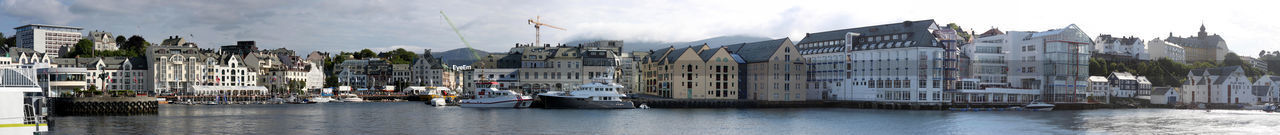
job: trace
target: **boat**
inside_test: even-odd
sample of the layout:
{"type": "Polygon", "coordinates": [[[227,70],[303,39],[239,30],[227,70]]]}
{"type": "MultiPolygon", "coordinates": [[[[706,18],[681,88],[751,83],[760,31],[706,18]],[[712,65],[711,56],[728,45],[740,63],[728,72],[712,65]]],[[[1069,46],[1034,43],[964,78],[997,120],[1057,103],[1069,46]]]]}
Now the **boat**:
{"type": "Polygon", "coordinates": [[[482,81],[476,83],[476,89],[474,98],[470,99],[465,99],[458,102],[458,105],[465,108],[528,108],[532,103],[533,99],[529,96],[525,96],[519,93],[509,90],[502,90],[497,87],[498,83],[490,81],[482,81]]]}
{"type": "Polygon", "coordinates": [[[418,97],[427,101],[426,104],[437,106],[447,106],[448,100],[456,98],[457,94],[453,91],[445,87],[426,87],[417,86],[413,87],[409,87],[406,89],[420,96],[418,97]]]}
{"type": "Polygon", "coordinates": [[[1036,101],[1038,102],[1033,102],[1024,106],[1023,107],[1023,108],[1034,111],[1051,111],[1055,106],[1056,105],[1036,101]]]}
{"type": "Polygon", "coordinates": [[[5,97],[0,99],[0,134],[48,134],[49,129],[47,121],[48,112],[43,110],[51,110],[48,103],[50,99],[46,98],[45,94],[34,79],[35,69],[28,69],[4,68],[0,70],[0,97],[5,97]]]}
{"type": "Polygon", "coordinates": [[[1267,103],[1263,109],[1261,109],[1265,112],[1269,113],[1276,112],[1277,109],[1280,109],[1280,106],[1278,106],[1275,104],[1271,103],[1267,103]]]}
{"type": "Polygon", "coordinates": [[[621,100],[627,96],[618,92],[624,87],[612,82],[612,78],[607,77],[593,78],[591,83],[584,84],[575,89],[568,91],[555,91],[539,94],[538,98],[542,101],[545,108],[554,109],[634,109],[635,107],[633,102],[621,100]]]}
{"type": "Polygon", "coordinates": [[[346,93],[347,94],[342,94],[338,95],[339,99],[343,102],[364,102],[364,99],[361,98],[354,94],[346,93]]]}
{"type": "Polygon", "coordinates": [[[315,96],[317,97],[312,97],[308,99],[310,102],[321,103],[326,103],[334,100],[333,98],[320,96],[315,96]]]}

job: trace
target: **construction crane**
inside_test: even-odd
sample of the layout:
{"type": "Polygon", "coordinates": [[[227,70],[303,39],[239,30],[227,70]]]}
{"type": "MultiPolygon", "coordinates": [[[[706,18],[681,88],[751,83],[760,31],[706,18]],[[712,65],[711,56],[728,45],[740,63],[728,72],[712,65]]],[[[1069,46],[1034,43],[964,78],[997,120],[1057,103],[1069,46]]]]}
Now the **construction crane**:
{"type": "Polygon", "coordinates": [[[540,29],[543,25],[544,26],[551,28],[562,30],[566,30],[566,29],[551,25],[543,23],[540,20],[540,16],[536,16],[536,18],[534,19],[530,19],[526,22],[529,22],[527,23],[533,25],[535,29],[535,35],[536,33],[535,41],[534,45],[541,45],[540,40],[540,29]]]}

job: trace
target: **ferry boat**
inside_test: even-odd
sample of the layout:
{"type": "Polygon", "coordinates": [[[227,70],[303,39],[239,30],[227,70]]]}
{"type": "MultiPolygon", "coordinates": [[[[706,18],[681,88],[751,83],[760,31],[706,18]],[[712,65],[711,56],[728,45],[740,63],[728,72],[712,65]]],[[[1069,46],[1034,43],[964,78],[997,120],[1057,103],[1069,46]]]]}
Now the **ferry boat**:
{"type": "Polygon", "coordinates": [[[533,99],[529,96],[525,96],[519,93],[509,90],[501,90],[497,88],[498,83],[496,82],[483,81],[476,83],[477,90],[476,88],[475,98],[462,100],[458,102],[459,106],[467,108],[528,108],[532,103],[533,99]]]}
{"type": "Polygon", "coordinates": [[[583,84],[579,88],[569,91],[555,91],[539,94],[539,99],[544,103],[545,108],[556,109],[634,109],[635,107],[633,102],[621,100],[627,95],[617,92],[624,87],[612,82],[612,78],[604,77],[593,79],[593,83],[583,84]]]}
{"type": "Polygon", "coordinates": [[[1038,102],[1033,102],[1029,104],[1024,106],[1025,109],[1036,111],[1051,111],[1055,106],[1056,105],[1036,101],[1038,102]]]}
{"type": "Polygon", "coordinates": [[[35,72],[29,69],[19,69],[5,68],[0,70],[0,97],[5,97],[0,99],[0,134],[46,134],[49,130],[47,123],[45,110],[49,110],[45,94],[36,82],[32,76],[35,72]]]}

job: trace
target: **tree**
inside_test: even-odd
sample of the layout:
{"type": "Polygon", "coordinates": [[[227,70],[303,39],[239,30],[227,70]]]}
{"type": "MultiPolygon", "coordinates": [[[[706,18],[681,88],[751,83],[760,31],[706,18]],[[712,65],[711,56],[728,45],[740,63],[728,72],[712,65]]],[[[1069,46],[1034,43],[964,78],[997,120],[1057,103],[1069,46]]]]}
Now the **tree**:
{"type": "Polygon", "coordinates": [[[94,44],[91,40],[87,39],[81,39],[75,44],[74,44],[72,49],[67,55],[63,55],[63,57],[71,58],[80,57],[94,57],[93,52],[94,54],[94,44]]]}
{"type": "Polygon", "coordinates": [[[1244,65],[1244,61],[1242,60],[1241,60],[1240,56],[1234,53],[1226,53],[1223,60],[1223,66],[1240,66],[1244,65]]]}
{"type": "Polygon", "coordinates": [[[376,56],[376,53],[368,49],[364,49],[358,52],[354,55],[355,59],[364,59],[371,58],[376,56]]]}
{"type": "Polygon", "coordinates": [[[955,30],[957,35],[963,38],[963,40],[967,41],[972,35],[969,33],[963,30],[963,28],[954,23],[951,23],[947,24],[948,29],[949,28],[955,30]]]}
{"type": "Polygon", "coordinates": [[[4,39],[5,48],[6,47],[13,47],[17,46],[16,41],[16,35],[10,35],[10,36],[4,39]]]}
{"type": "Polygon", "coordinates": [[[396,64],[410,64],[414,61],[413,60],[417,59],[417,54],[413,52],[408,51],[402,48],[398,48],[398,49],[384,53],[387,57],[386,59],[391,62],[389,63],[396,64]]]}
{"type": "Polygon", "coordinates": [[[119,44],[124,44],[127,40],[127,38],[123,37],[125,36],[119,35],[115,38],[116,43],[119,44]]]}

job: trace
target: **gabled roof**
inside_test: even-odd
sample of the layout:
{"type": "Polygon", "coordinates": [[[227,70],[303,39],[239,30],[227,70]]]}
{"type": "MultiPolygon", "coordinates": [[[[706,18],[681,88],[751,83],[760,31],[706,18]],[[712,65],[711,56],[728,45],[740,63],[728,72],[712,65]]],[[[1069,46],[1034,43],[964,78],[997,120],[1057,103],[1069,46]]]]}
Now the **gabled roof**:
{"type": "Polygon", "coordinates": [[[1111,76],[1114,77],[1119,80],[1136,80],[1136,77],[1130,73],[1126,72],[1112,72],[1111,76]]]}
{"type": "MultiPolygon", "coordinates": [[[[861,27],[829,31],[807,34],[805,38],[794,44],[798,45],[819,42],[842,40],[845,39],[846,34],[855,33],[860,34],[854,40],[869,38],[882,39],[869,42],[855,41],[852,42],[852,50],[866,50],[892,48],[911,47],[942,47],[936,44],[938,40],[929,28],[937,26],[934,20],[922,20],[920,21],[907,21],[899,23],[886,24],[873,26],[861,27]],[[896,37],[903,37],[904,38],[892,39],[884,39],[884,37],[896,37]]],[[[801,48],[802,53],[807,54],[818,53],[841,52],[845,52],[846,47],[842,45],[834,45],[830,46],[812,47],[801,48]]]]}
{"type": "Polygon", "coordinates": [[[720,48],[715,48],[704,51],[702,51],[699,53],[699,57],[705,62],[709,61],[715,54],[717,52],[725,48],[721,47],[718,47],[720,48]]]}
{"type": "Polygon", "coordinates": [[[1089,79],[1089,81],[1094,82],[1106,82],[1108,81],[1106,77],[1100,76],[1090,76],[1089,79]]]}
{"type": "Polygon", "coordinates": [[[680,57],[684,54],[684,52],[689,50],[693,48],[689,47],[686,47],[686,48],[675,49],[671,51],[669,55],[665,57],[668,63],[674,62],[680,57]]]}
{"type": "Polygon", "coordinates": [[[1136,79],[1139,85],[1140,84],[1148,84],[1148,85],[1152,83],[1144,76],[1138,76],[1136,79]]]}
{"type": "Polygon", "coordinates": [[[1173,89],[1169,87],[1155,87],[1157,88],[1153,88],[1150,94],[1153,95],[1165,95],[1168,91],[1172,91],[1173,89]]]}
{"type": "Polygon", "coordinates": [[[742,57],[745,62],[747,63],[766,62],[770,60],[778,49],[782,48],[783,44],[790,42],[789,38],[782,38],[780,39],[776,39],[749,43],[745,43],[730,45],[726,45],[725,47],[730,53],[737,54],[742,57]]]}

